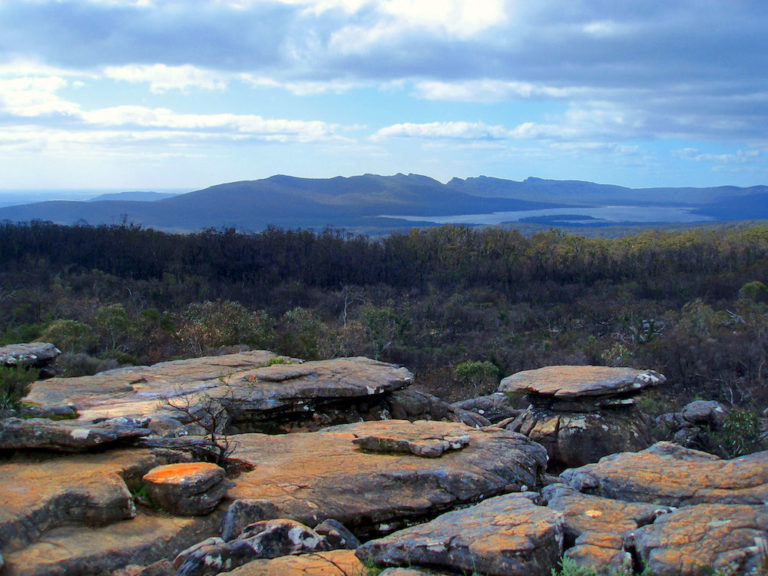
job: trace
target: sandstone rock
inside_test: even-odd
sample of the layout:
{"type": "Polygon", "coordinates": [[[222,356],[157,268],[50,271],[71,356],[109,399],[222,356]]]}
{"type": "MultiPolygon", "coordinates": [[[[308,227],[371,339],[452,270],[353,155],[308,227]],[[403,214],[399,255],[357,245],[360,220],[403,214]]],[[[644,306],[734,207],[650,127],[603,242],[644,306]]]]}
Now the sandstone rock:
{"type": "Polygon", "coordinates": [[[509,395],[501,392],[498,392],[493,394],[456,402],[451,405],[454,409],[466,410],[477,413],[484,417],[494,424],[519,415],[521,410],[517,408],[509,395]]]}
{"type": "Polygon", "coordinates": [[[163,465],[152,469],[142,478],[151,501],[170,513],[180,515],[204,515],[213,511],[225,494],[229,485],[224,481],[225,473],[224,469],[214,464],[203,462],[192,462],[163,465]]]}
{"type": "Polygon", "coordinates": [[[596,366],[550,366],[535,370],[523,371],[504,378],[499,385],[499,392],[524,392],[563,399],[569,399],[590,396],[614,395],[637,391],[648,386],[655,386],[665,381],[665,377],[651,370],[637,370],[629,368],[620,368],[596,366]]]}
{"type": "Polygon", "coordinates": [[[578,566],[606,575],[628,573],[632,567],[632,558],[629,551],[632,533],[638,527],[651,523],[660,515],[671,511],[668,507],[637,503],[629,503],[580,493],[570,487],[560,484],[555,484],[543,488],[542,497],[549,508],[563,513],[566,552],[565,557],[571,559],[578,566]]]}
{"type": "Polygon", "coordinates": [[[549,575],[557,563],[562,551],[562,514],[537,505],[524,495],[508,494],[486,500],[475,506],[447,513],[428,523],[412,527],[364,544],[355,552],[361,560],[381,565],[414,566],[433,567],[492,575],[549,575]]]}
{"type": "Polygon", "coordinates": [[[364,358],[347,358],[299,364],[282,364],[266,365],[275,355],[264,350],[244,353],[162,363],[149,367],[133,367],[80,378],[55,378],[34,383],[23,402],[42,413],[72,406],[77,410],[78,421],[85,422],[120,416],[139,418],[181,417],[207,402],[217,403],[226,409],[229,422],[243,431],[281,432],[298,430],[314,430],[332,423],[360,420],[360,410],[371,408],[366,402],[380,402],[383,395],[409,385],[413,375],[406,369],[364,358]],[[188,410],[172,409],[169,402],[188,410]]]}
{"type": "Polygon", "coordinates": [[[367,574],[365,567],[356,557],[354,551],[340,550],[306,555],[284,556],[269,560],[268,559],[256,560],[227,573],[227,576],[354,576],[367,574]]]}
{"type": "Polygon", "coordinates": [[[604,456],[620,452],[641,450],[652,444],[651,421],[635,409],[625,410],[607,410],[600,412],[569,412],[559,413],[550,410],[531,406],[507,427],[522,433],[545,447],[550,459],[550,468],[555,470],[578,466],[597,461],[604,456]]]}
{"type": "Polygon", "coordinates": [[[324,537],[332,549],[356,549],[360,544],[359,540],[341,523],[334,519],[326,519],[314,528],[315,532],[324,537]]]}
{"type": "Polygon", "coordinates": [[[41,367],[45,366],[54,361],[61,353],[52,343],[36,342],[25,343],[0,346],[0,365],[9,366],[15,366],[20,365],[24,366],[41,367]]]}
{"type": "Polygon", "coordinates": [[[140,420],[122,417],[106,420],[96,423],[87,423],[67,421],[55,421],[39,418],[23,419],[11,418],[0,419],[0,450],[27,449],[47,449],[71,452],[80,451],[107,444],[128,441],[149,435],[148,419],[140,420]]]}
{"type": "Polygon", "coordinates": [[[220,514],[213,514],[203,517],[175,517],[149,511],[140,513],[134,518],[99,527],[61,526],[46,533],[45,538],[6,556],[7,564],[2,576],[89,576],[110,574],[131,564],[147,565],[167,557],[174,557],[181,550],[215,533],[220,521],[220,514]]]}
{"type": "Polygon", "coordinates": [[[442,456],[448,450],[459,450],[467,446],[470,441],[469,435],[465,434],[451,436],[447,435],[437,435],[433,437],[423,438],[417,434],[408,434],[404,437],[377,435],[367,435],[354,438],[353,442],[366,451],[386,454],[391,453],[411,454],[422,457],[435,458],[442,456]]]}
{"type": "Polygon", "coordinates": [[[698,400],[687,404],[682,410],[681,415],[684,420],[692,424],[708,426],[712,429],[718,429],[722,427],[723,422],[729,411],[724,405],[716,401],[708,401],[698,400]]]}
{"type": "Polygon", "coordinates": [[[308,527],[291,520],[277,519],[251,524],[236,540],[225,542],[218,538],[212,538],[181,553],[173,563],[177,568],[176,576],[209,576],[241,566],[256,559],[277,557],[303,553],[328,551],[331,547],[324,538],[308,527]]]}
{"type": "Polygon", "coordinates": [[[135,484],[143,473],[163,462],[147,450],[132,449],[96,454],[68,456],[39,461],[19,458],[0,463],[0,549],[7,554],[29,545],[55,527],[67,524],[99,525],[132,518],[135,514],[135,507],[124,478],[135,484]]]}
{"type": "Polygon", "coordinates": [[[392,418],[408,420],[443,420],[462,423],[474,427],[483,427],[491,424],[490,420],[477,412],[452,405],[431,394],[409,388],[393,392],[388,401],[389,408],[392,418]]]}
{"type": "Polygon", "coordinates": [[[235,478],[229,498],[247,500],[246,504],[234,503],[228,512],[223,537],[234,537],[250,522],[272,518],[292,518],[311,527],[330,517],[340,521],[357,535],[393,530],[401,522],[423,517],[459,504],[502,493],[529,489],[536,486],[546,464],[546,455],[543,448],[518,434],[495,428],[478,430],[457,423],[391,420],[338,426],[310,434],[303,433],[277,436],[251,434],[234,437],[237,447],[233,456],[253,465],[254,469],[235,478]],[[422,458],[409,454],[380,454],[361,451],[353,442],[354,438],[373,435],[412,440],[440,436],[469,436],[470,442],[463,450],[445,452],[440,458],[422,458]]]}
{"type": "Polygon", "coordinates": [[[622,453],[604,457],[599,462],[563,472],[561,476],[565,482],[578,490],[624,501],[649,502],[673,506],[681,506],[705,503],[751,504],[758,505],[768,501],[768,451],[760,452],[730,460],[722,460],[710,454],[684,448],[668,442],[660,442],[638,453],[622,453]]]}
{"type": "Polygon", "coordinates": [[[635,533],[635,546],[645,569],[658,576],[687,576],[717,573],[732,574],[754,573],[760,561],[760,546],[765,546],[768,527],[768,508],[764,505],[759,506],[716,504],[702,504],[681,509],[660,518],[653,524],[638,529],[635,533]]]}

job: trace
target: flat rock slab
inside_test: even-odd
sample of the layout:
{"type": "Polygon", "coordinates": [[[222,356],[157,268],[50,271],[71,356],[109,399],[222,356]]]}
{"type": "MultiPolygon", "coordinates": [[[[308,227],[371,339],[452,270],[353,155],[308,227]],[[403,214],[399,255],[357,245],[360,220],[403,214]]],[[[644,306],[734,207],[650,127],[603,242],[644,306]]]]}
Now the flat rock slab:
{"type": "Polygon", "coordinates": [[[682,506],[703,503],[716,503],[760,505],[768,500],[768,451],[760,452],[730,460],[722,460],[710,454],[684,448],[668,442],[660,442],[647,449],[636,453],[624,453],[607,456],[596,463],[565,471],[560,475],[566,483],[580,491],[631,502],[650,502],[672,506],[682,506]]]}
{"type": "Polygon", "coordinates": [[[409,386],[414,376],[406,369],[365,358],[345,358],[315,362],[267,365],[274,354],[263,350],[236,354],[162,363],[149,367],[133,367],[85,377],[68,379],[56,378],[34,383],[22,402],[38,414],[53,413],[75,408],[80,422],[122,416],[163,420],[169,416],[185,417],[183,411],[173,409],[167,400],[180,407],[192,407],[210,400],[220,403],[227,411],[231,420],[253,427],[263,420],[268,425],[278,416],[288,414],[311,419],[316,408],[324,403],[339,402],[371,397],[409,386]]]}
{"type": "Polygon", "coordinates": [[[205,462],[190,462],[163,465],[154,468],[142,477],[148,495],[151,501],[170,513],[185,516],[203,515],[212,512],[224,496],[227,488],[224,469],[214,464],[205,462]]]}
{"type": "Polygon", "coordinates": [[[519,372],[503,379],[500,384],[499,391],[509,393],[523,392],[561,399],[623,394],[638,391],[646,387],[658,385],[666,381],[664,376],[652,370],[638,370],[627,368],[592,366],[551,366],[538,369],[519,372]]]}
{"type": "Polygon", "coordinates": [[[638,529],[635,533],[635,543],[638,554],[645,568],[655,576],[694,576],[717,573],[728,574],[753,574],[760,561],[760,545],[765,546],[768,527],[768,506],[758,506],[716,504],[702,504],[681,509],[660,518],[653,524],[638,529]]]}
{"type": "Polygon", "coordinates": [[[148,419],[139,420],[131,418],[119,417],[95,423],[86,423],[67,420],[54,420],[39,418],[22,419],[18,418],[7,418],[0,420],[0,450],[31,449],[46,449],[70,452],[78,452],[113,443],[126,442],[149,435],[148,419]]]}
{"type": "Polygon", "coordinates": [[[69,456],[40,461],[16,459],[0,463],[0,549],[6,554],[27,546],[51,530],[64,524],[99,525],[130,518],[135,515],[135,507],[124,478],[138,479],[149,470],[162,462],[148,450],[134,449],[95,454],[69,456]]]}
{"type": "Polygon", "coordinates": [[[486,500],[475,506],[447,513],[430,522],[402,530],[385,537],[365,543],[356,552],[361,561],[388,566],[420,566],[442,568],[492,576],[523,575],[529,576],[544,575],[549,576],[561,556],[563,541],[563,517],[559,512],[536,505],[524,494],[508,494],[486,500]]]}
{"type": "Polygon", "coordinates": [[[273,559],[262,559],[253,561],[230,572],[222,573],[228,576],[362,576],[367,573],[366,568],[355,555],[354,551],[346,550],[339,550],[306,555],[286,556],[273,559]]]}
{"type": "Polygon", "coordinates": [[[147,565],[164,558],[173,557],[185,548],[216,533],[221,519],[220,513],[202,517],[174,517],[159,513],[140,513],[135,518],[100,527],[63,526],[48,533],[44,539],[16,552],[6,555],[7,564],[2,576],[90,576],[106,574],[132,564],[147,565]]]}
{"type": "Polygon", "coordinates": [[[232,504],[228,527],[223,530],[225,539],[236,536],[248,523],[271,518],[292,518],[312,527],[329,517],[338,520],[358,535],[392,530],[398,526],[394,523],[433,514],[461,503],[474,501],[497,494],[530,489],[536,486],[546,466],[546,454],[543,448],[521,435],[496,428],[476,429],[455,422],[388,420],[337,426],[316,432],[274,436],[258,434],[239,435],[232,438],[237,446],[233,456],[253,465],[254,469],[234,479],[235,485],[228,493],[229,497],[240,501],[232,504]],[[463,450],[445,452],[440,458],[423,458],[411,454],[366,452],[354,443],[354,439],[367,436],[413,439],[452,436],[469,436],[469,443],[463,450]]]}
{"type": "Polygon", "coordinates": [[[38,367],[45,366],[57,358],[61,352],[52,343],[36,342],[25,343],[0,346],[0,365],[9,366],[19,366],[17,365],[38,367]]]}

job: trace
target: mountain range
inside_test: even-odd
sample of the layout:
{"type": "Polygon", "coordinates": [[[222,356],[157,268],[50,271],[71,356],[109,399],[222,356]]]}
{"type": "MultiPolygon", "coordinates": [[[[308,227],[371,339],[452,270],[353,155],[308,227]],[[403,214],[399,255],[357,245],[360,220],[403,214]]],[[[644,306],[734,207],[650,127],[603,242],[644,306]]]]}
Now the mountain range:
{"type": "Polygon", "coordinates": [[[193,231],[208,228],[234,228],[246,231],[259,231],[269,226],[322,229],[328,226],[363,232],[384,232],[416,225],[423,226],[452,221],[469,223],[529,221],[539,223],[589,225],[723,221],[768,218],[768,186],[692,188],[657,188],[637,189],[580,181],[564,181],[533,178],[517,181],[482,176],[464,179],[454,178],[445,184],[428,177],[414,174],[386,176],[366,174],[361,176],[314,179],[277,175],[265,179],[221,184],[189,193],[176,195],[142,192],[103,195],[88,201],[48,201],[0,208],[0,220],[20,221],[43,220],[63,224],[118,224],[126,222],[168,231],[193,231]]]}

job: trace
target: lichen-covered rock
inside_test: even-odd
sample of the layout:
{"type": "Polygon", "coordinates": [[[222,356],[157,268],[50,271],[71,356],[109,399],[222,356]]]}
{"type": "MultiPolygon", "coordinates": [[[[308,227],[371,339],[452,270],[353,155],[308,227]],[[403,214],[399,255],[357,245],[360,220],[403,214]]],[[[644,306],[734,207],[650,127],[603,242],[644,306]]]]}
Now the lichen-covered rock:
{"type": "Polygon", "coordinates": [[[22,366],[43,367],[54,361],[61,353],[53,344],[41,342],[13,344],[4,346],[0,346],[0,365],[9,366],[22,366]]]}
{"type": "Polygon", "coordinates": [[[121,417],[93,423],[76,422],[68,420],[52,420],[40,418],[21,419],[12,417],[0,419],[0,450],[29,449],[44,449],[71,452],[84,451],[99,446],[121,442],[127,442],[149,435],[148,418],[143,420],[121,417]]]}
{"type": "Polygon", "coordinates": [[[338,426],[313,433],[276,436],[250,434],[234,437],[237,447],[233,456],[253,465],[254,469],[235,478],[229,497],[235,500],[227,515],[224,538],[234,537],[248,524],[254,521],[282,517],[293,518],[311,527],[328,518],[339,520],[357,535],[392,531],[401,523],[447,509],[456,505],[503,493],[530,489],[537,485],[546,465],[546,454],[543,448],[518,434],[495,428],[477,430],[458,423],[427,421],[414,422],[391,420],[338,426]],[[466,436],[471,439],[464,449],[446,452],[439,458],[424,458],[409,454],[384,454],[362,451],[353,441],[359,437],[374,436],[414,440],[438,437],[466,436]]]}
{"type": "Polygon", "coordinates": [[[27,546],[54,528],[66,524],[95,525],[110,523],[134,517],[136,508],[124,478],[136,479],[163,461],[147,450],[134,449],[95,454],[66,456],[45,460],[14,459],[0,463],[0,549],[8,553],[27,546]]]}
{"type": "Polygon", "coordinates": [[[648,386],[655,386],[665,381],[664,376],[652,370],[637,370],[629,368],[594,366],[551,366],[538,369],[520,372],[504,378],[500,383],[499,391],[511,393],[524,392],[561,399],[572,399],[584,397],[614,395],[637,391],[648,386]]]}
{"type": "Polygon", "coordinates": [[[715,504],[702,504],[683,508],[661,517],[654,523],[639,529],[635,532],[635,546],[645,569],[656,576],[695,576],[715,573],[732,574],[752,574],[760,562],[760,548],[766,546],[768,526],[768,507],[762,506],[715,504]]]}
{"type": "Polygon", "coordinates": [[[184,551],[174,561],[174,565],[177,569],[176,576],[209,576],[228,571],[257,559],[266,558],[273,558],[295,554],[327,551],[331,549],[327,540],[310,528],[292,520],[278,519],[253,523],[236,539],[226,543],[219,538],[211,538],[184,551]]]}
{"type": "Polygon", "coordinates": [[[580,566],[605,575],[627,573],[632,567],[632,558],[629,551],[631,536],[636,528],[651,523],[660,515],[672,511],[668,507],[639,503],[631,503],[583,494],[564,484],[553,484],[542,489],[542,497],[549,508],[563,513],[566,550],[565,556],[580,566]]]}
{"type": "Polygon", "coordinates": [[[224,481],[225,475],[224,469],[212,463],[200,462],[170,464],[156,467],[149,471],[142,479],[146,488],[147,494],[152,502],[172,514],[191,516],[204,515],[213,511],[225,494],[229,485],[224,481]]]}
{"type": "Polygon", "coordinates": [[[397,437],[398,436],[372,435],[357,436],[352,442],[364,450],[383,454],[390,453],[412,454],[420,457],[437,458],[447,451],[452,450],[459,450],[469,445],[470,439],[468,434],[454,435],[438,435],[426,438],[417,434],[397,437]]]}
{"type": "Polygon", "coordinates": [[[296,555],[279,557],[274,559],[259,559],[246,564],[227,573],[227,576],[338,576],[344,575],[353,576],[366,574],[366,568],[355,555],[354,551],[348,550],[339,550],[305,555],[296,555]]]}
{"type": "Polygon", "coordinates": [[[696,400],[686,405],[681,412],[681,415],[684,420],[692,424],[702,426],[708,426],[714,430],[720,429],[726,416],[729,412],[728,408],[719,402],[715,401],[696,400]]]}
{"type": "Polygon", "coordinates": [[[324,537],[332,549],[356,549],[360,544],[359,540],[355,537],[353,533],[349,530],[340,522],[334,519],[326,519],[314,528],[315,532],[324,537]]]}
{"type": "Polygon", "coordinates": [[[647,449],[636,453],[622,453],[604,457],[599,462],[562,472],[562,477],[565,482],[580,491],[631,502],[650,502],[673,506],[683,506],[704,503],[750,504],[759,505],[768,501],[768,450],[729,460],[723,460],[710,454],[689,449],[667,442],[660,442],[647,449]]]}
{"type": "Polygon", "coordinates": [[[416,420],[443,420],[462,423],[474,427],[481,427],[490,425],[491,421],[478,412],[459,407],[454,404],[450,404],[431,394],[410,388],[394,391],[387,401],[390,414],[393,419],[416,420]]]}
{"type": "Polygon", "coordinates": [[[486,500],[475,506],[447,513],[430,522],[402,530],[380,539],[369,541],[355,551],[361,560],[381,565],[438,567],[451,570],[503,576],[514,575],[549,576],[562,554],[563,521],[561,513],[534,504],[526,495],[510,494],[486,500]]]}
{"type": "Polygon", "coordinates": [[[519,415],[520,411],[509,395],[501,392],[497,392],[492,394],[456,402],[451,405],[454,409],[474,412],[479,414],[487,419],[494,424],[519,415]]]}

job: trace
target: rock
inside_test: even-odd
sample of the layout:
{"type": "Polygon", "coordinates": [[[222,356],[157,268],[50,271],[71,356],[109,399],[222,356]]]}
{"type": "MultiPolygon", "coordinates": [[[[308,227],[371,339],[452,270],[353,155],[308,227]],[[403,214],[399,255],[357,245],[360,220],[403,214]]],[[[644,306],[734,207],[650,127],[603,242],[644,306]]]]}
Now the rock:
{"type": "Polygon", "coordinates": [[[354,438],[352,442],[362,449],[371,452],[386,454],[411,454],[422,457],[437,458],[447,451],[452,450],[459,450],[467,446],[470,441],[469,435],[465,434],[451,436],[447,435],[438,435],[433,437],[423,438],[417,433],[404,437],[377,435],[367,435],[354,438]]]}
{"type": "Polygon", "coordinates": [[[152,502],[172,514],[188,516],[204,515],[213,511],[224,496],[229,485],[224,481],[225,473],[224,469],[214,464],[203,462],[192,462],[163,465],[152,469],[142,478],[148,495],[152,502]]]}
{"type": "Polygon", "coordinates": [[[62,353],[53,344],[41,342],[33,342],[29,343],[13,344],[4,346],[0,346],[0,365],[9,366],[30,366],[38,368],[46,366],[55,360],[62,353]]]}
{"type": "Polygon", "coordinates": [[[256,560],[227,573],[227,576],[355,576],[366,574],[366,568],[357,558],[352,550],[339,550],[306,555],[284,556],[269,560],[269,559],[256,560]]]}
{"type": "Polygon", "coordinates": [[[716,401],[708,401],[698,400],[687,404],[682,410],[681,415],[684,420],[692,424],[702,426],[708,426],[714,430],[720,429],[726,416],[729,412],[728,408],[716,401]]]}
{"type": "Polygon", "coordinates": [[[550,459],[550,470],[557,470],[581,466],[598,460],[604,456],[618,452],[635,451],[648,447],[652,442],[651,421],[636,409],[620,410],[605,410],[601,412],[565,412],[561,413],[531,406],[514,421],[512,427],[545,447],[550,459]]]}
{"type": "Polygon", "coordinates": [[[219,538],[211,538],[182,552],[173,563],[177,569],[176,576],[208,576],[233,569],[260,558],[273,558],[302,553],[329,551],[331,547],[324,538],[308,527],[292,520],[277,519],[252,524],[236,539],[226,543],[219,538]]]}
{"type": "Polygon", "coordinates": [[[746,504],[759,505],[768,501],[768,451],[760,452],[730,460],[723,460],[710,454],[684,448],[668,442],[660,442],[638,453],[622,453],[604,457],[599,462],[564,471],[561,476],[566,483],[580,491],[631,502],[651,502],[672,506],[683,506],[704,503],[746,504]]]}
{"type": "Polygon", "coordinates": [[[517,408],[509,395],[501,392],[498,392],[493,394],[456,402],[450,405],[456,410],[464,410],[473,412],[479,414],[484,417],[490,422],[495,424],[509,418],[513,418],[520,414],[521,410],[517,408]]]}
{"type": "Polygon", "coordinates": [[[0,463],[0,477],[3,481],[0,496],[0,547],[6,555],[6,561],[11,562],[9,554],[31,544],[54,528],[67,524],[100,525],[133,518],[136,512],[133,500],[126,484],[126,480],[136,485],[139,477],[162,462],[148,450],[133,449],[94,454],[69,456],[39,461],[20,458],[0,463]]]}
{"type": "Polygon", "coordinates": [[[326,519],[314,528],[315,532],[324,537],[332,549],[356,549],[360,544],[359,540],[341,523],[334,519],[326,519]]]}
{"type": "Polygon", "coordinates": [[[253,465],[254,469],[233,479],[235,485],[228,493],[233,500],[248,500],[246,504],[233,503],[225,520],[224,539],[237,535],[250,522],[272,518],[292,518],[311,527],[330,517],[340,521],[357,535],[392,531],[400,523],[424,517],[461,504],[502,493],[530,489],[536,486],[547,462],[544,449],[521,435],[496,428],[478,430],[458,423],[390,420],[337,426],[316,432],[273,436],[249,434],[234,437],[237,447],[232,457],[253,465]],[[471,439],[465,449],[446,452],[439,458],[423,458],[408,454],[382,454],[362,451],[353,441],[358,437],[373,436],[414,440],[438,437],[458,437],[467,435],[471,439]]]}
{"type": "Polygon", "coordinates": [[[535,370],[523,371],[504,378],[500,384],[498,391],[512,393],[523,392],[561,399],[570,399],[588,396],[601,396],[623,394],[629,392],[635,392],[649,386],[655,386],[666,381],[664,376],[652,370],[637,370],[629,368],[620,368],[596,366],[550,366],[535,370]]]}
{"type": "Polygon", "coordinates": [[[318,429],[331,424],[360,420],[362,412],[378,418],[376,408],[389,393],[409,385],[413,375],[406,369],[364,358],[346,358],[298,364],[266,364],[276,355],[263,351],[251,352],[162,363],[149,367],[134,367],[110,371],[87,377],[65,379],[57,378],[33,383],[29,393],[21,402],[44,412],[72,406],[77,410],[78,421],[85,422],[122,416],[137,418],[176,418],[187,424],[192,419],[189,415],[210,402],[227,410],[227,425],[238,427],[239,431],[281,432],[318,429]]]}
{"type": "Polygon", "coordinates": [[[388,402],[392,418],[407,420],[445,420],[455,422],[460,422],[473,427],[481,427],[490,425],[491,421],[479,413],[466,409],[460,408],[450,404],[431,394],[409,388],[393,392],[388,402]]]}
{"type": "Polygon", "coordinates": [[[150,434],[147,419],[140,420],[122,417],[106,420],[96,423],[85,423],[69,421],[55,421],[39,418],[23,419],[10,417],[0,420],[0,450],[29,449],[45,449],[71,452],[82,451],[107,444],[130,441],[150,434]]]}
{"type": "Polygon", "coordinates": [[[420,566],[491,575],[550,575],[562,553],[563,519],[560,513],[536,505],[525,495],[509,494],[488,499],[475,506],[447,513],[425,524],[418,525],[363,544],[355,553],[364,562],[372,562],[378,565],[420,566]]]}
{"type": "Polygon", "coordinates": [[[216,513],[205,517],[174,517],[149,511],[138,513],[135,518],[99,527],[62,526],[49,531],[44,538],[23,549],[6,555],[7,565],[2,576],[89,576],[110,574],[129,565],[148,565],[168,557],[174,557],[178,552],[216,532],[221,516],[216,513]]]}
{"type": "Polygon", "coordinates": [[[631,572],[632,564],[632,557],[630,553],[632,534],[637,527],[652,523],[659,515],[670,512],[670,508],[651,504],[631,503],[583,494],[563,484],[555,484],[543,488],[542,497],[549,508],[563,513],[566,552],[565,557],[570,559],[578,566],[588,570],[593,570],[599,574],[623,574],[631,572]]]}
{"type": "Polygon", "coordinates": [[[638,554],[646,570],[657,576],[700,575],[716,573],[729,574],[753,574],[760,564],[761,558],[760,548],[766,546],[766,532],[768,528],[768,508],[764,505],[759,506],[716,504],[702,504],[681,509],[661,517],[653,524],[638,529],[635,533],[635,544],[638,554]]]}

